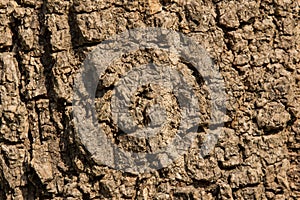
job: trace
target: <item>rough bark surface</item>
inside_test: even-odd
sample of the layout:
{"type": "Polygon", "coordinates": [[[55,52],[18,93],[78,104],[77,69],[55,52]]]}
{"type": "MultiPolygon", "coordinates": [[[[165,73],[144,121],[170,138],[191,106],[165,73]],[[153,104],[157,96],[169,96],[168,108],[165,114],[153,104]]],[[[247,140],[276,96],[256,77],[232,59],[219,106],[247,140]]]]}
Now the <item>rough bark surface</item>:
{"type": "MultiPolygon", "coordinates": [[[[206,0],[202,1],[182,0],[147,0],[131,1],[109,0],[0,0],[0,195],[0,199],[191,199],[300,199],[300,15],[300,0],[206,0]],[[181,32],[193,38],[208,51],[224,78],[228,97],[225,130],[211,154],[201,160],[198,155],[206,124],[199,132],[199,137],[187,154],[175,161],[168,167],[145,174],[136,175],[119,171],[98,164],[93,160],[76,135],[72,121],[72,90],[74,78],[87,54],[102,41],[110,36],[131,28],[156,26],[167,28],[181,32]]],[[[96,101],[98,106],[99,120],[112,140],[120,144],[122,148],[143,151],[148,149],[145,141],[132,141],[124,136],[120,136],[108,113],[111,88],[120,72],[133,63],[145,63],[147,59],[163,60],[169,57],[159,52],[134,52],[120,60],[118,70],[107,72],[99,89],[103,92],[96,101]]],[[[170,102],[167,106],[175,125],[178,116],[176,104],[171,94],[167,91],[155,89],[155,86],[147,86],[139,91],[142,95],[137,96],[132,106],[133,114],[138,122],[144,123],[143,114],[138,112],[136,108],[144,109],[145,104],[151,102],[152,96],[161,95],[170,102]]],[[[173,135],[173,129],[165,132],[158,140],[161,144],[173,135]]]]}

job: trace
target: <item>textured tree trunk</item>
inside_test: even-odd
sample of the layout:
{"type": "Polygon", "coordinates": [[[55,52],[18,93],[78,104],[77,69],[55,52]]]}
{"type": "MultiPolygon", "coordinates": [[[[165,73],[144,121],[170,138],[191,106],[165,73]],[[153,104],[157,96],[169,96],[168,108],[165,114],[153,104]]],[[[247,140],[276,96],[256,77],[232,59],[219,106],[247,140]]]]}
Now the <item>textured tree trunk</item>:
{"type": "MultiPolygon", "coordinates": [[[[230,1],[204,0],[137,0],[131,1],[109,0],[0,0],[0,199],[206,199],[300,199],[300,24],[300,0],[234,0],[230,1]],[[227,109],[223,135],[219,139],[217,144],[207,157],[200,159],[198,153],[207,127],[205,123],[200,129],[195,143],[184,156],[180,157],[167,167],[142,174],[133,174],[114,169],[96,162],[82,143],[74,127],[72,112],[73,86],[74,79],[88,53],[92,51],[96,46],[109,37],[129,29],[144,27],[162,27],[180,32],[194,39],[207,50],[224,78],[227,96],[227,109]]],[[[106,93],[98,96],[99,110],[99,120],[103,126],[111,128],[106,132],[114,142],[120,143],[122,148],[131,148],[138,151],[147,150],[146,143],[135,143],[120,135],[110,116],[106,119],[104,115],[108,110],[112,82],[99,88],[106,93]]],[[[152,52],[141,52],[127,56],[126,63],[133,63],[137,60],[158,56],[152,52]]],[[[120,66],[125,66],[125,61],[120,60],[120,66]]],[[[160,91],[168,100],[167,92],[160,91]]],[[[137,113],[137,121],[146,121],[139,118],[137,113]]],[[[163,141],[171,135],[159,139],[163,141]]]]}

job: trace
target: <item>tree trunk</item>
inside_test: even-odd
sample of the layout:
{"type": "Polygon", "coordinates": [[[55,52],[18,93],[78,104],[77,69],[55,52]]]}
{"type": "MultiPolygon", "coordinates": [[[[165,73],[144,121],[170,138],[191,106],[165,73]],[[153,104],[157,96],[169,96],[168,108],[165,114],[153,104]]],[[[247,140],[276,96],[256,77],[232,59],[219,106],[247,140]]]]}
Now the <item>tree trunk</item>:
{"type": "MultiPolygon", "coordinates": [[[[300,0],[263,0],[259,1],[233,0],[229,1],[205,0],[139,0],[135,1],[105,0],[15,0],[0,0],[0,190],[0,199],[265,199],[300,199],[300,15],[300,0]],[[132,173],[99,163],[77,132],[73,110],[74,80],[88,54],[106,39],[129,29],[147,27],[162,27],[180,32],[194,40],[207,51],[222,75],[226,89],[226,116],[220,137],[211,152],[203,158],[199,157],[199,152],[206,136],[209,125],[206,121],[199,126],[195,139],[187,152],[168,165],[145,173],[132,173]]],[[[142,139],[136,140],[121,133],[109,112],[113,88],[116,81],[128,65],[132,67],[152,61],[158,62],[171,57],[160,50],[141,50],[124,55],[113,67],[106,71],[99,83],[95,102],[99,123],[111,141],[127,151],[147,151],[155,146],[142,139]]],[[[146,126],[153,119],[143,112],[139,112],[138,108],[147,110],[144,104],[151,104],[156,95],[163,95],[162,103],[173,126],[154,141],[158,145],[167,144],[167,140],[175,136],[175,132],[180,123],[179,107],[172,93],[150,84],[140,88],[132,102],[138,102],[132,106],[132,114],[141,126],[146,126]]],[[[181,62],[184,75],[194,82],[197,99],[209,99],[201,76],[194,73],[186,62],[181,62]]],[[[200,106],[200,111],[209,114],[209,103],[200,106]]]]}

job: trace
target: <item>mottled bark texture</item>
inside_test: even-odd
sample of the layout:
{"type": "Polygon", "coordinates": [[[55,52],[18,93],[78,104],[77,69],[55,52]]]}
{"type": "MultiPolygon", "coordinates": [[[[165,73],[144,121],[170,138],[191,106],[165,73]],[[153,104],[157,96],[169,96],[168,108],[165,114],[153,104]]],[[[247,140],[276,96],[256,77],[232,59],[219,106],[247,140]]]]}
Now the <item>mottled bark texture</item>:
{"type": "MultiPolygon", "coordinates": [[[[193,0],[127,0],[0,0],[0,178],[0,199],[164,199],[300,199],[300,31],[299,0],[193,0]],[[74,77],[80,68],[85,56],[98,44],[110,36],[132,28],[153,26],[167,28],[181,32],[193,38],[208,51],[224,78],[228,95],[226,119],[224,133],[211,154],[203,159],[198,158],[199,147],[205,134],[205,122],[199,130],[199,136],[187,154],[177,160],[170,166],[150,173],[137,175],[126,173],[96,164],[79,140],[72,122],[72,90],[74,77]]],[[[119,136],[110,116],[105,114],[109,109],[109,101],[112,81],[110,79],[131,63],[153,59],[165,59],[152,52],[134,52],[120,61],[120,71],[108,71],[103,85],[98,88],[105,94],[99,95],[99,119],[107,131],[113,141],[120,143],[123,148],[132,148],[138,151],[146,150],[144,141],[131,143],[129,138],[119,136]]],[[[150,90],[146,92],[141,90],[142,95],[138,96],[139,102],[150,101],[145,95],[164,95],[166,99],[174,97],[163,90],[157,93],[150,90]]],[[[133,115],[143,123],[142,114],[136,111],[133,115]]],[[[173,105],[173,118],[176,125],[176,101],[173,105]]],[[[161,141],[173,136],[172,132],[165,131],[170,135],[161,136],[161,141]]],[[[144,105],[132,105],[138,108],[144,105]]]]}

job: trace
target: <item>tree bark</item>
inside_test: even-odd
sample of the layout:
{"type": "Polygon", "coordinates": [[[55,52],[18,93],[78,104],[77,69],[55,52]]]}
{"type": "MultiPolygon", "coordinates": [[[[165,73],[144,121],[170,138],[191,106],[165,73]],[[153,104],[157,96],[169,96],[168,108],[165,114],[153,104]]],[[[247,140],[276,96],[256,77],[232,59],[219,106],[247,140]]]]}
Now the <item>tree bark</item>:
{"type": "MultiPolygon", "coordinates": [[[[264,0],[256,1],[234,0],[228,1],[206,0],[202,1],[160,0],[137,1],[103,0],[42,0],[0,0],[0,173],[0,199],[206,199],[300,199],[300,24],[300,0],[264,0]],[[124,172],[98,163],[82,143],[74,126],[72,101],[74,92],[73,83],[87,55],[101,42],[113,35],[121,33],[128,29],[145,27],[162,27],[180,32],[192,38],[207,50],[224,79],[227,96],[224,130],[212,152],[203,159],[199,158],[198,153],[206,133],[207,124],[198,130],[196,140],[187,153],[176,160],[168,166],[148,173],[136,174],[124,172]]],[[[99,85],[100,93],[96,100],[99,121],[106,127],[108,136],[122,148],[145,152],[148,147],[146,141],[135,141],[120,135],[110,115],[105,115],[109,110],[113,82],[109,82],[110,78],[106,78],[108,85],[99,85]]],[[[120,66],[135,65],[141,60],[146,63],[147,59],[159,60],[162,53],[140,51],[129,55],[119,62],[120,66]]],[[[149,102],[156,91],[141,91],[141,95],[135,99],[149,102]]],[[[174,124],[178,123],[178,107],[165,104],[175,113],[172,117],[174,124]]],[[[156,93],[176,104],[167,91],[162,90],[156,93]]],[[[174,127],[158,140],[163,143],[172,136],[174,127]]],[[[136,120],[148,124],[135,109],[140,105],[134,105],[136,120]]],[[[186,68],[185,76],[196,76],[190,79],[197,82],[198,77],[186,68]]],[[[117,77],[121,70],[114,74],[105,72],[113,77],[117,77]]],[[[198,91],[205,90],[199,85],[198,91]]]]}

